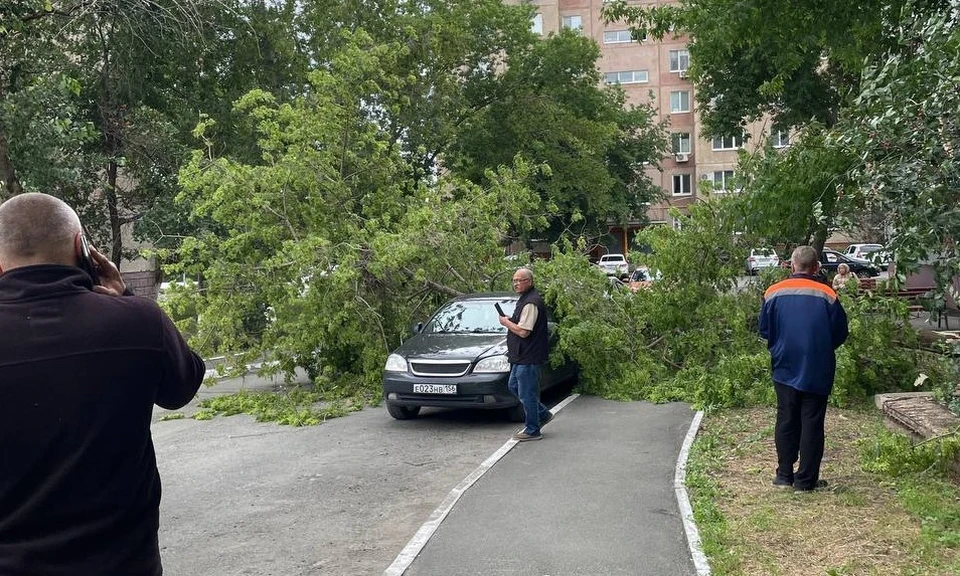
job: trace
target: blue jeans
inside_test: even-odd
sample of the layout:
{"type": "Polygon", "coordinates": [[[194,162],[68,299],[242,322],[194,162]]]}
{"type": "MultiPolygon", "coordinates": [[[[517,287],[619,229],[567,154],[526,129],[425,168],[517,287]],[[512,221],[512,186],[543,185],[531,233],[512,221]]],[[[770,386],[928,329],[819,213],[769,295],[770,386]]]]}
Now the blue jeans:
{"type": "Polygon", "coordinates": [[[525,412],[525,433],[537,436],[540,432],[540,423],[549,417],[549,409],[539,401],[539,390],[540,366],[536,364],[513,364],[507,384],[509,389],[520,400],[525,412]]]}

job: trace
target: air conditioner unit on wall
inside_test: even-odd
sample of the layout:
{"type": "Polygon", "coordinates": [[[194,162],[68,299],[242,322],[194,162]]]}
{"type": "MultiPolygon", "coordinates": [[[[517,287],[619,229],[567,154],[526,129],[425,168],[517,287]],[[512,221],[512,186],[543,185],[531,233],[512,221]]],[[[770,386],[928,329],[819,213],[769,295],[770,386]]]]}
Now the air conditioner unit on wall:
{"type": "Polygon", "coordinates": [[[707,181],[712,179],[712,175],[708,173],[704,173],[700,175],[700,180],[707,181]]]}
{"type": "Polygon", "coordinates": [[[679,73],[679,78],[682,79],[686,79],[688,76],[688,71],[686,70],[680,70],[679,73]]]}
{"type": "Polygon", "coordinates": [[[679,153],[675,155],[675,160],[676,162],[681,163],[688,162],[689,158],[689,154],[681,154],[679,153]]]}

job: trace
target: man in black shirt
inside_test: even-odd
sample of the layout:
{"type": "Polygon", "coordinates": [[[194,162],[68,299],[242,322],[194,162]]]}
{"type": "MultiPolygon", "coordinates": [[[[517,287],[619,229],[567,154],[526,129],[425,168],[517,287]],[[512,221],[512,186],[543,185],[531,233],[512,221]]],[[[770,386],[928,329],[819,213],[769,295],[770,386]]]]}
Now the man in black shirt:
{"type": "Polygon", "coordinates": [[[520,268],[515,273],[512,280],[514,289],[520,296],[512,316],[508,318],[504,316],[500,316],[500,323],[507,328],[508,359],[512,366],[507,387],[518,397],[525,411],[525,428],[513,436],[514,440],[523,441],[538,440],[542,438],[540,427],[552,418],[552,414],[539,400],[539,390],[540,365],[548,361],[549,345],[546,310],[541,297],[533,285],[533,272],[526,268],[520,268]]]}
{"type": "Polygon", "coordinates": [[[158,542],[160,483],[150,431],[153,405],[175,410],[191,400],[203,380],[203,360],[190,350],[171,321],[152,300],[140,298],[127,291],[117,268],[96,250],[89,251],[93,265],[80,269],[85,251],[80,220],[70,207],[50,195],[29,193],[13,197],[0,205],[0,398],[5,413],[0,422],[0,576],[66,575],[155,576],[162,574],[158,542]]]}

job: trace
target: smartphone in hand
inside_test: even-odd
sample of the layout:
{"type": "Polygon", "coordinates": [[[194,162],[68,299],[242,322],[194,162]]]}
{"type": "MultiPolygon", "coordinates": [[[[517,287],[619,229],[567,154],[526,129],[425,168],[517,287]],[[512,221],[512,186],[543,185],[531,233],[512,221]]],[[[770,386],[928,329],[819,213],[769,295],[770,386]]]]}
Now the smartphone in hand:
{"type": "Polygon", "coordinates": [[[79,235],[80,252],[78,266],[83,270],[91,277],[93,285],[97,285],[100,283],[98,270],[91,257],[89,244],[84,234],[79,235]]]}
{"type": "Polygon", "coordinates": [[[500,303],[494,303],[494,305],[497,311],[500,316],[507,316],[504,312],[499,304],[500,303]]]}

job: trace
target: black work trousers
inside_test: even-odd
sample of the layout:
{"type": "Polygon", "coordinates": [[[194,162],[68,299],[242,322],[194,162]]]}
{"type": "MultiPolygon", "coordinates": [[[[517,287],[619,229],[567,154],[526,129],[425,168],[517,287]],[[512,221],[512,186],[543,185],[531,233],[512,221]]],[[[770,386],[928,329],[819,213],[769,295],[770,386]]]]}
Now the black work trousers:
{"type": "Polygon", "coordinates": [[[824,423],[827,404],[827,396],[801,391],[787,385],[775,383],[775,388],[778,400],[777,417],[775,431],[775,441],[778,459],[777,477],[790,482],[797,489],[810,489],[815,487],[818,480],[824,448],[824,423]],[[799,465],[795,473],[794,468],[799,456],[799,465]]]}

